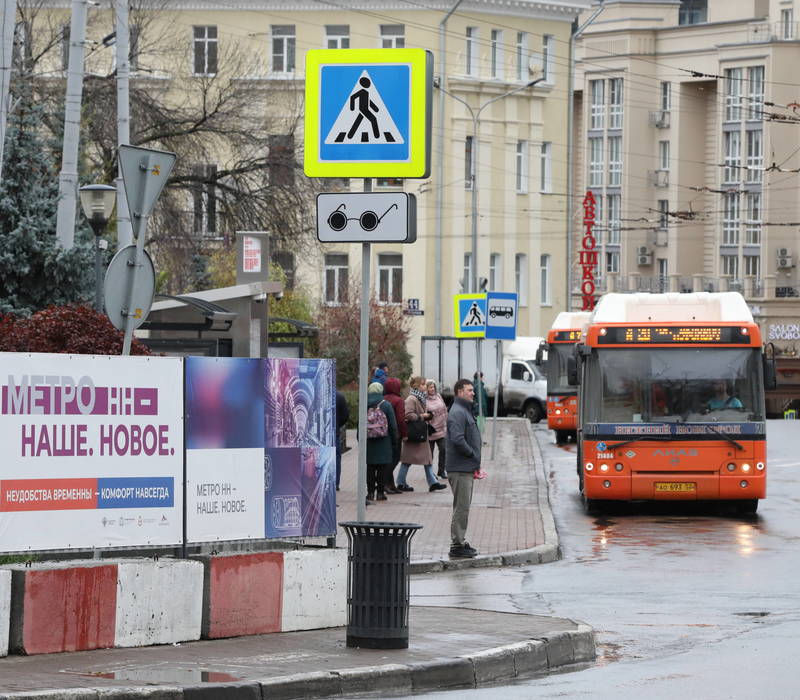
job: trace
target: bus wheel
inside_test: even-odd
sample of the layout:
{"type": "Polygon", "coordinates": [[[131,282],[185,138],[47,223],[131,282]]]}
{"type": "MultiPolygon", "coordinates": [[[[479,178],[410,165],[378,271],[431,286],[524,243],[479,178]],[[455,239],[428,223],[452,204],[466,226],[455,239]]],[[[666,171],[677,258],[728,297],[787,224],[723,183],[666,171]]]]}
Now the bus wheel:
{"type": "Polygon", "coordinates": [[[594,499],[586,498],[584,494],[583,498],[584,510],[589,515],[597,515],[601,513],[603,509],[603,502],[598,499],[594,499]]]}
{"type": "Polygon", "coordinates": [[[746,500],[740,500],[735,503],[737,512],[741,514],[750,515],[755,514],[757,511],[759,503],[759,499],[750,499],[746,500]]]}
{"type": "Polygon", "coordinates": [[[539,423],[543,416],[543,412],[541,406],[535,401],[533,400],[524,405],[523,412],[524,416],[532,423],[539,423]]]}
{"type": "Polygon", "coordinates": [[[569,439],[570,431],[560,430],[555,430],[556,444],[561,445],[567,443],[569,439]]]}

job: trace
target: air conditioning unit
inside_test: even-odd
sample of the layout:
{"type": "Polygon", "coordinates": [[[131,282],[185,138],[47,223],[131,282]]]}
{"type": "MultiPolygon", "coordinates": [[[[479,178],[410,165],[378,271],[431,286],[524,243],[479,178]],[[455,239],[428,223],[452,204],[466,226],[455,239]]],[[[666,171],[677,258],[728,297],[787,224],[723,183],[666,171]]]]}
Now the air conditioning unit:
{"type": "Polygon", "coordinates": [[[653,256],[651,250],[646,246],[639,246],[636,250],[637,266],[647,266],[652,264],[652,260],[653,256]]]}
{"type": "Polygon", "coordinates": [[[666,110],[650,111],[649,114],[649,122],[650,126],[661,129],[670,127],[670,112],[666,110]]]}
{"type": "Polygon", "coordinates": [[[669,186],[669,171],[664,169],[659,169],[654,171],[650,171],[650,180],[652,184],[656,187],[665,187],[669,186]]]}
{"type": "Polygon", "coordinates": [[[777,256],[780,257],[786,257],[791,256],[790,250],[787,248],[781,248],[777,249],[777,256]]]}
{"type": "MultiPolygon", "coordinates": [[[[781,255],[779,251],[777,259],[777,268],[790,268],[794,266],[793,260],[793,256],[789,255],[781,255]]],[[[785,249],[779,249],[782,250],[787,250],[785,249]]]]}
{"type": "Polygon", "coordinates": [[[640,256],[646,255],[650,254],[650,249],[646,246],[641,246],[637,247],[637,255],[640,256]]]}

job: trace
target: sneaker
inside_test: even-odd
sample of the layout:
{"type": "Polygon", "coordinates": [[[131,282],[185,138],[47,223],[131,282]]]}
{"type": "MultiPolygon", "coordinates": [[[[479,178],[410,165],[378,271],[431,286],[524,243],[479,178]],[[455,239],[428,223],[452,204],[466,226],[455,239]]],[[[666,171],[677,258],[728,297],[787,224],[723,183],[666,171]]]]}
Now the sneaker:
{"type": "Polygon", "coordinates": [[[472,558],[476,556],[477,552],[473,548],[468,548],[464,545],[459,546],[455,546],[451,547],[449,552],[449,556],[455,558],[472,558]]]}
{"type": "Polygon", "coordinates": [[[473,552],[474,555],[477,555],[478,551],[474,548],[467,542],[465,542],[462,547],[465,550],[473,552]]]}
{"type": "Polygon", "coordinates": [[[375,499],[375,493],[373,492],[368,492],[366,498],[367,501],[374,501],[375,499]]]}
{"type": "Polygon", "coordinates": [[[376,500],[380,501],[384,501],[388,500],[386,495],[383,493],[378,493],[376,497],[376,500]]]}
{"type": "Polygon", "coordinates": [[[442,490],[446,489],[448,487],[445,485],[437,482],[435,483],[430,485],[429,490],[431,492],[442,490]]]}
{"type": "Polygon", "coordinates": [[[414,488],[406,484],[401,484],[403,485],[397,485],[397,489],[402,492],[413,492],[414,488]]]}

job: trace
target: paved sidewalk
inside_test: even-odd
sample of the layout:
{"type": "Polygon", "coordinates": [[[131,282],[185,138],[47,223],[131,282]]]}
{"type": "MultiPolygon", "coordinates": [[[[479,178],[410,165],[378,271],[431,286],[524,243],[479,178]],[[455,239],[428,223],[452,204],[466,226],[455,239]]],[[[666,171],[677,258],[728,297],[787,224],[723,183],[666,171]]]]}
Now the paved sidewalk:
{"type": "MultiPolygon", "coordinates": [[[[496,457],[491,461],[491,444],[484,444],[482,465],[489,477],[475,484],[468,531],[468,540],[481,554],[473,560],[449,560],[452,495],[450,489],[429,493],[422,466],[414,464],[409,473],[409,483],[416,491],[388,496],[388,501],[376,501],[366,509],[366,520],[417,523],[423,525],[412,541],[412,571],[416,573],[453,568],[523,564],[553,561],[559,557],[557,536],[549,503],[542,457],[530,423],[522,418],[498,418],[496,457]]],[[[357,445],[355,431],[349,431],[347,444],[353,448],[343,456],[341,489],[337,496],[339,521],[356,520],[357,445]]],[[[491,420],[487,422],[484,441],[491,443],[492,429],[491,420]]],[[[339,546],[347,545],[346,534],[340,529],[337,538],[339,546]]]]}

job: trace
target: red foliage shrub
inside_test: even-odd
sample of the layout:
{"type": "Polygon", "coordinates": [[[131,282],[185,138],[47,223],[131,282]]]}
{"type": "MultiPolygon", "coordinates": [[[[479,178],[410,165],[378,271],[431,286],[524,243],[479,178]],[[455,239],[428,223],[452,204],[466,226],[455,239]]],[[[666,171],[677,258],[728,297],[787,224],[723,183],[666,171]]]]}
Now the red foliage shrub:
{"type": "MultiPolygon", "coordinates": [[[[26,319],[0,313],[0,351],[13,352],[32,352],[78,354],[119,355],[122,349],[124,333],[114,328],[107,316],[83,305],[52,306],[36,313],[26,319]]],[[[151,355],[150,349],[134,338],[131,348],[131,355],[151,355]]]]}

